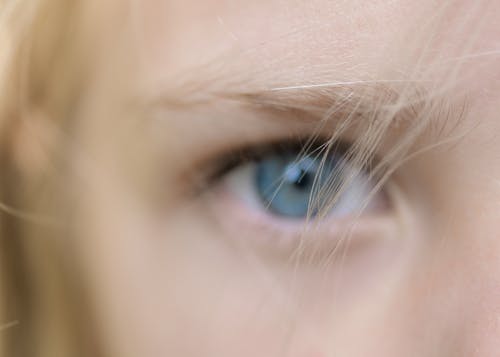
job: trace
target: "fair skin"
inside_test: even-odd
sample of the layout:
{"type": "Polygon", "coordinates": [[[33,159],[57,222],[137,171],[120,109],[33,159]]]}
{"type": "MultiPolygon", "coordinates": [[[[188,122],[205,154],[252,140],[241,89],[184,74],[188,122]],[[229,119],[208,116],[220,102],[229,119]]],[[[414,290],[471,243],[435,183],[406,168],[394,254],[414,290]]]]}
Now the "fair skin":
{"type": "MultiPolygon", "coordinates": [[[[116,356],[288,356],[292,357],[361,356],[496,356],[500,348],[500,147],[500,67],[498,63],[500,3],[483,1],[484,9],[468,0],[456,1],[445,7],[441,1],[368,1],[288,0],[244,1],[212,0],[164,1],[134,1],[132,20],[125,25],[113,16],[126,40],[115,42],[107,57],[102,57],[85,95],[78,125],[80,151],[76,151],[77,185],[84,185],[80,208],[86,233],[79,246],[102,335],[116,356]],[[313,233],[304,233],[303,259],[294,259],[302,224],[286,222],[246,203],[225,186],[225,180],[196,191],[197,175],[211,164],[219,152],[314,133],[319,124],[312,113],[293,115],[292,103],[313,104],[327,110],[329,105],[305,100],[303,89],[270,92],[266,89],[343,82],[362,82],[388,86],[402,81],[430,91],[451,77],[454,83],[442,95],[452,104],[448,114],[433,118],[448,130],[420,139],[419,148],[456,137],[401,164],[384,187],[391,203],[370,214],[361,214],[351,232],[348,244],[342,244],[342,228],[350,218],[324,220],[313,233]],[[152,195],[160,200],[161,209],[138,198],[137,181],[152,179],[159,188],[152,195]],[[134,111],[122,104],[129,98],[146,97],[147,107],[134,111]],[[134,155],[136,147],[146,146],[155,167],[134,155]],[[244,102],[263,97],[265,101],[280,101],[280,109],[244,102]],[[334,256],[327,253],[339,243],[341,247],[334,256]],[[306,242],[319,236],[316,246],[306,242]],[[244,93],[246,99],[230,100],[244,93]],[[458,75],[451,70],[459,65],[458,75]]],[[[406,128],[404,124],[389,131],[376,155],[384,157],[406,128]]],[[[321,129],[326,137],[343,119],[335,117],[321,129]]],[[[308,92],[315,99],[321,89],[308,92]]]]}

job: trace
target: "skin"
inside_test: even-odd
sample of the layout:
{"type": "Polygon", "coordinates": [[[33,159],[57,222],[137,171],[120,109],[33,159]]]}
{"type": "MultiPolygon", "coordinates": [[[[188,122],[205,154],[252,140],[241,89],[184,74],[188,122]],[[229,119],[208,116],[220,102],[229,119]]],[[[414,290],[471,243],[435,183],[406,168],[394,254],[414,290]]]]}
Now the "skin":
{"type": "MultiPolygon", "coordinates": [[[[148,0],[134,3],[133,19],[113,19],[122,30],[104,47],[78,113],[79,150],[75,149],[76,185],[80,194],[81,238],[77,244],[101,335],[113,356],[286,356],[297,357],[356,356],[496,356],[500,348],[500,125],[500,66],[498,61],[500,4],[494,1],[452,1],[448,7],[437,1],[363,1],[291,0],[241,1],[207,0],[160,1],[148,0]],[[195,191],[198,174],[210,169],[218,153],[237,148],[242,142],[258,145],[269,140],[313,132],[319,123],[313,117],[294,121],[287,109],[273,113],[219,97],[230,97],[231,93],[261,93],[265,89],[344,81],[418,81],[429,91],[449,82],[442,96],[450,105],[449,115],[432,119],[446,128],[444,137],[428,134],[420,139],[420,147],[456,137],[400,165],[385,187],[390,206],[359,218],[347,244],[340,239],[349,220],[330,218],[302,237],[306,242],[320,236],[319,243],[306,245],[295,260],[301,223],[284,222],[242,202],[239,196],[227,191],[222,180],[195,191]],[[129,110],[130,98],[142,98],[138,110],[129,110]],[[151,196],[159,200],[159,205],[151,205],[151,196]],[[139,189],[154,187],[147,195],[139,189]],[[340,244],[334,256],[327,254],[340,244]],[[459,111],[466,99],[466,112],[459,111]]],[[[404,126],[388,133],[378,155],[384,157],[405,130],[404,126]]],[[[125,15],[126,11],[110,1],[111,13],[125,15]]],[[[301,101],[303,90],[291,90],[292,101],[301,101]]],[[[339,124],[337,120],[323,129],[325,136],[339,124]]]]}

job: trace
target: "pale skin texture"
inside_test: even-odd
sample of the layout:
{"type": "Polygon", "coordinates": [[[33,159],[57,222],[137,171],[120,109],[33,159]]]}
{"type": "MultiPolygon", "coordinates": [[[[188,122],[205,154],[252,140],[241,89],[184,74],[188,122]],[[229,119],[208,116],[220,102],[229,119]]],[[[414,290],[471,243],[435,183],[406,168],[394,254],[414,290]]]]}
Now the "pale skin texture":
{"type": "MultiPolygon", "coordinates": [[[[268,1],[176,0],[135,2],[132,21],[123,29],[126,44],[100,62],[81,111],[80,141],[85,153],[74,160],[86,182],[81,207],[86,234],[80,248],[102,336],[116,356],[285,356],[296,357],[359,356],[448,356],[495,357],[500,352],[500,73],[499,51],[500,2],[454,1],[446,8],[441,1],[380,1],[274,0],[268,1]],[[455,81],[445,93],[452,104],[467,98],[467,112],[447,135],[461,137],[451,144],[433,149],[401,166],[387,185],[393,204],[379,215],[360,217],[349,244],[333,259],[321,254],[338,241],[340,221],[327,220],[319,234],[327,244],[313,249],[317,259],[297,263],[290,258],[292,249],[272,243],[279,239],[291,240],[300,227],[286,224],[244,205],[217,185],[197,194],[188,193],[197,165],[212,154],[247,142],[254,143],[310,132],[318,125],[313,118],[305,122],[290,119],[286,109],[277,115],[221,99],[210,93],[251,93],[272,88],[347,81],[433,80],[422,85],[432,87],[450,77],[455,81]],[[130,168],[136,142],[145,143],[159,158],[161,171],[162,209],[150,212],[126,177],[141,170],[130,168]],[[130,113],[121,95],[146,96],[148,102],[162,101],[161,108],[147,109],[146,130],[131,129],[122,123],[130,113]],[[117,58],[127,58],[125,76],[116,77],[117,58]],[[124,129],[123,142],[109,133],[124,129]],[[116,86],[116,78],[124,78],[125,86],[116,86]],[[459,61],[459,74],[449,74],[459,61]],[[416,76],[415,67],[425,74],[416,76]],[[194,92],[185,82],[194,83],[194,92]]],[[[388,133],[387,148],[400,134],[388,133]]],[[[458,111],[451,111],[450,121],[459,121],[458,111]]],[[[301,100],[301,91],[292,91],[294,100],[301,100]]],[[[430,145],[435,137],[423,140],[430,145]]]]}

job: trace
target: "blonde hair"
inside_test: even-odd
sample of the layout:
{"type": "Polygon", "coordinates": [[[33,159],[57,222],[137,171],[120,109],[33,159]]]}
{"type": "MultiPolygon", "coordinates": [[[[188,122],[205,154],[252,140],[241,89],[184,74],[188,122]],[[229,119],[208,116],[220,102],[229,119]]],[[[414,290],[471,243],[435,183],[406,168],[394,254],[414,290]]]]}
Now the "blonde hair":
{"type": "Polygon", "coordinates": [[[88,57],[82,45],[84,36],[80,28],[81,20],[80,2],[61,0],[16,1],[2,0],[0,6],[0,133],[1,176],[0,193],[0,255],[0,323],[3,327],[0,336],[0,356],[61,356],[96,355],[97,351],[90,351],[89,333],[83,326],[91,322],[82,320],[86,315],[78,312],[75,303],[83,303],[78,286],[78,274],[65,260],[67,245],[65,234],[51,219],[60,215],[63,195],[59,186],[64,179],[59,175],[65,163],[64,151],[56,150],[64,145],[64,135],[48,135],[38,129],[57,127],[61,134],[68,127],[70,112],[84,78],[88,57]],[[46,159],[47,167],[29,179],[24,171],[23,157],[46,159]]]}

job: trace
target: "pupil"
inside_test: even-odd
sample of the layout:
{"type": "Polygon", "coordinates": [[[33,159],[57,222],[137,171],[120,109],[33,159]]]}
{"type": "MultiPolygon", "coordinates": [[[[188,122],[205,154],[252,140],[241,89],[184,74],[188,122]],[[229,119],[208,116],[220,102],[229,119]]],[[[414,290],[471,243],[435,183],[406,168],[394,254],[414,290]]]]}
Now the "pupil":
{"type": "Polygon", "coordinates": [[[290,165],[286,170],[285,175],[285,179],[287,183],[293,184],[296,189],[301,190],[306,188],[310,185],[311,179],[311,173],[306,170],[307,169],[302,168],[297,165],[290,165]]]}

